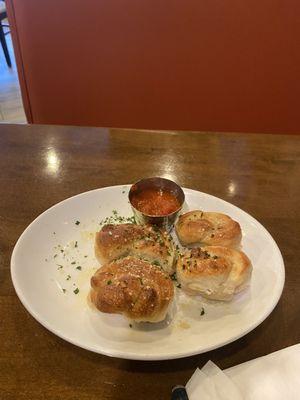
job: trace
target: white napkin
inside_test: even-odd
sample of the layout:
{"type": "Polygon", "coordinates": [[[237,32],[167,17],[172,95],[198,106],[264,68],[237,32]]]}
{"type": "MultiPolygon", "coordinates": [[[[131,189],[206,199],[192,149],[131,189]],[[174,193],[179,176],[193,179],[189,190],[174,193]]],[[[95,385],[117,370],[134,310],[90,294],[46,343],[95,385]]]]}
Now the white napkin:
{"type": "Polygon", "coordinates": [[[201,370],[197,369],[187,384],[186,389],[190,400],[263,400],[300,400],[300,344],[298,344],[263,357],[258,358],[223,371],[220,370],[213,362],[209,361],[201,370]]]}
{"type": "Polygon", "coordinates": [[[214,399],[235,400],[242,399],[241,394],[239,391],[229,378],[228,378],[213,362],[209,361],[201,370],[197,369],[187,384],[186,389],[190,400],[207,400],[214,399]]]}

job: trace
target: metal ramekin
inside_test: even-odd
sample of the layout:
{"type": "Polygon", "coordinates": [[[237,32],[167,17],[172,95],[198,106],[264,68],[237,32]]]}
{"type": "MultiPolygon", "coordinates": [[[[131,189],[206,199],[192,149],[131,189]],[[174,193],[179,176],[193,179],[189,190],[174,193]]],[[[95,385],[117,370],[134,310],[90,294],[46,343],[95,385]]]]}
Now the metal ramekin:
{"type": "Polygon", "coordinates": [[[150,224],[159,226],[167,231],[171,230],[173,226],[177,216],[183,205],[185,200],[185,196],[183,191],[181,187],[174,182],[170,180],[164,178],[158,177],[148,178],[142,179],[131,186],[128,197],[137,223],[140,224],[150,224]],[[179,200],[180,206],[177,210],[172,213],[166,215],[160,216],[150,215],[143,213],[137,209],[132,205],[132,199],[134,195],[141,192],[146,189],[151,189],[149,188],[160,189],[170,192],[172,194],[179,200]]]}

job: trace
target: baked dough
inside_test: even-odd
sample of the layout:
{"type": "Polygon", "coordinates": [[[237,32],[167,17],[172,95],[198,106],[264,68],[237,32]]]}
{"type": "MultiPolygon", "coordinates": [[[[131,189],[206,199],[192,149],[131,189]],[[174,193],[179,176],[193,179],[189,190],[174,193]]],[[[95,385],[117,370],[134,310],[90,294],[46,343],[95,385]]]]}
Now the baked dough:
{"type": "Polygon", "coordinates": [[[207,246],[200,248],[194,248],[185,252],[177,261],[177,280],[181,285],[182,289],[191,294],[199,294],[207,298],[217,300],[231,300],[235,294],[243,290],[249,282],[251,276],[252,268],[251,262],[243,252],[225,247],[217,246],[207,246]]]}
{"type": "Polygon", "coordinates": [[[191,245],[195,244],[204,245],[213,245],[229,247],[235,247],[240,243],[241,237],[241,229],[239,223],[235,221],[225,214],[213,212],[204,212],[199,210],[195,210],[186,213],[180,216],[175,227],[178,238],[183,245],[191,245]]]}
{"type": "Polygon", "coordinates": [[[97,309],[105,313],[109,313],[122,314],[132,320],[139,322],[158,322],[164,320],[174,297],[174,286],[170,278],[161,270],[148,262],[132,257],[127,257],[107,264],[97,270],[91,280],[91,291],[90,295],[92,303],[96,306],[97,309]]]}
{"type": "Polygon", "coordinates": [[[96,234],[95,241],[95,254],[97,259],[100,263],[104,264],[123,257],[132,256],[146,260],[162,268],[167,274],[172,274],[175,269],[175,252],[173,244],[168,234],[160,230],[154,226],[147,225],[121,224],[114,225],[110,224],[105,226],[96,234]]]}

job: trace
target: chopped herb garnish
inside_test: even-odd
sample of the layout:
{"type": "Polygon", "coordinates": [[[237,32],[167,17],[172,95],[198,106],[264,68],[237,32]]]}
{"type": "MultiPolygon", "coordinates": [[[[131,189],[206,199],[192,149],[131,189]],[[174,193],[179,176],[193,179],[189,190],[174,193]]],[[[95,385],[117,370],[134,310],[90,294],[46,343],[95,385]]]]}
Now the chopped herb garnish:
{"type": "Polygon", "coordinates": [[[205,313],[205,311],[203,307],[201,309],[200,316],[203,316],[205,313]]]}
{"type": "Polygon", "coordinates": [[[66,291],[67,290],[63,288],[62,290],[64,294],[66,291]]]}
{"type": "Polygon", "coordinates": [[[170,278],[174,281],[176,281],[177,280],[176,273],[175,271],[174,273],[170,275],[170,278]]]}
{"type": "Polygon", "coordinates": [[[53,232],[54,236],[56,233],[57,232],[53,232]]]}
{"type": "Polygon", "coordinates": [[[79,293],[79,289],[77,287],[73,292],[75,293],[73,294],[78,294],[79,293]]]}
{"type": "Polygon", "coordinates": [[[66,280],[70,280],[71,278],[70,274],[69,276],[68,274],[66,280]]]}
{"type": "Polygon", "coordinates": [[[180,289],[181,288],[181,284],[178,284],[177,287],[178,288],[180,289]]]}
{"type": "Polygon", "coordinates": [[[70,263],[73,265],[76,264],[76,261],[74,261],[70,263]]]}
{"type": "Polygon", "coordinates": [[[218,259],[218,256],[214,255],[213,258],[214,259],[216,259],[214,260],[218,259]]]}
{"type": "Polygon", "coordinates": [[[211,234],[211,238],[212,238],[216,235],[213,234],[211,234]]]}
{"type": "Polygon", "coordinates": [[[200,249],[200,256],[203,255],[203,258],[206,259],[210,258],[210,257],[209,253],[205,250],[206,251],[201,251],[200,249]]]}
{"type": "Polygon", "coordinates": [[[84,258],[87,258],[89,256],[85,255],[84,258]]]}
{"type": "Polygon", "coordinates": [[[64,251],[63,249],[60,250],[62,254],[64,251]]]}
{"type": "Polygon", "coordinates": [[[77,220],[75,223],[77,225],[81,224],[79,223],[81,222],[77,220]]]}
{"type": "Polygon", "coordinates": [[[122,193],[123,195],[125,192],[125,190],[123,190],[122,193]]]}
{"type": "Polygon", "coordinates": [[[83,268],[81,266],[77,266],[76,268],[77,270],[81,270],[83,268]]]}
{"type": "Polygon", "coordinates": [[[112,280],[108,280],[107,283],[107,285],[111,285],[112,284],[112,280]]]}
{"type": "Polygon", "coordinates": [[[129,324],[129,327],[132,328],[132,324],[129,324]]]}
{"type": "Polygon", "coordinates": [[[63,265],[57,264],[55,264],[59,267],[58,270],[63,268],[63,265]]]}
{"type": "Polygon", "coordinates": [[[158,260],[154,260],[152,263],[153,265],[160,266],[160,262],[158,260]]]}
{"type": "Polygon", "coordinates": [[[104,225],[120,223],[129,223],[136,224],[136,222],[134,216],[130,217],[125,217],[118,215],[118,214],[117,210],[112,210],[112,214],[114,215],[105,218],[99,222],[99,225],[104,225]]]}
{"type": "Polygon", "coordinates": [[[78,246],[78,242],[76,240],[74,247],[77,248],[78,246]]]}

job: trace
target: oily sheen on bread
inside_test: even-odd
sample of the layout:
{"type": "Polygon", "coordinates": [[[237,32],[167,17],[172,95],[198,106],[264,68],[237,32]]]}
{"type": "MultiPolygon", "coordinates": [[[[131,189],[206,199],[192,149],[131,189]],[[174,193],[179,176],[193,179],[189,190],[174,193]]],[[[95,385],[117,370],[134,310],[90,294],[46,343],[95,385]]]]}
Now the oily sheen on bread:
{"type": "Polygon", "coordinates": [[[158,322],[164,320],[174,296],[174,287],[170,278],[161,270],[148,262],[132,257],[127,257],[107,264],[97,270],[91,280],[91,290],[90,294],[91,300],[97,309],[105,313],[112,313],[121,314],[130,319],[139,322],[158,322]]]}
{"type": "Polygon", "coordinates": [[[199,210],[195,210],[186,213],[180,216],[175,227],[177,235],[181,243],[186,246],[195,244],[204,245],[213,245],[231,247],[235,247],[240,243],[241,237],[241,229],[239,223],[235,221],[225,214],[213,212],[204,212],[199,210]]]}
{"type": "Polygon", "coordinates": [[[175,253],[172,242],[167,234],[154,226],[146,225],[124,224],[111,225],[106,225],[96,234],[95,241],[95,253],[96,257],[100,263],[107,263],[122,257],[132,256],[146,260],[162,268],[166,273],[171,274],[175,271],[175,267],[174,263],[175,253]]]}
{"type": "Polygon", "coordinates": [[[207,298],[217,300],[231,300],[235,294],[243,290],[248,284],[251,277],[252,267],[250,260],[243,252],[229,248],[218,246],[207,246],[200,248],[194,248],[185,252],[177,261],[177,280],[181,285],[182,289],[191,294],[199,294],[207,298]]]}

